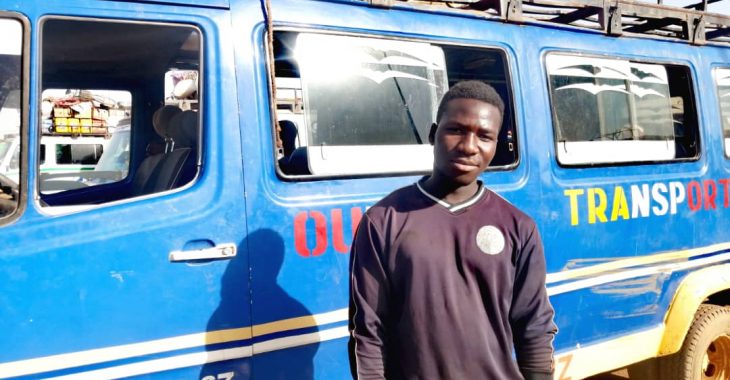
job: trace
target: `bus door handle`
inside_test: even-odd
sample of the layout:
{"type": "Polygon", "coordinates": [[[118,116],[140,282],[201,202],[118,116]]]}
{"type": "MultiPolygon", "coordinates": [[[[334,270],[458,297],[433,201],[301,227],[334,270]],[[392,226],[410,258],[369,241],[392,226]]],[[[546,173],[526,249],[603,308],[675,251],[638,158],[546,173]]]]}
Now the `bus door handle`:
{"type": "Polygon", "coordinates": [[[230,259],[236,256],[237,252],[237,248],[235,244],[231,243],[225,243],[213,247],[195,250],[173,251],[169,253],[169,260],[172,262],[180,262],[196,260],[213,260],[230,259]]]}

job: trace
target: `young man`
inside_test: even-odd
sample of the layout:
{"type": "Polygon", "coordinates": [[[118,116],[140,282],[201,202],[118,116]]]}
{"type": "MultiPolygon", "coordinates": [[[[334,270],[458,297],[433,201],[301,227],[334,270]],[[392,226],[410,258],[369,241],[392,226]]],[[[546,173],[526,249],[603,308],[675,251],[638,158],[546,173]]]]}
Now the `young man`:
{"type": "Polygon", "coordinates": [[[484,187],[478,178],[494,157],[504,110],[503,101],[491,86],[475,81],[459,82],[447,92],[441,102],[428,139],[434,146],[434,172],[415,184],[395,191],[370,208],[359,225],[351,251],[350,347],[353,376],[358,379],[540,379],[552,379],[552,339],[556,330],[545,284],[546,270],[542,244],[534,222],[510,203],[484,187]]]}

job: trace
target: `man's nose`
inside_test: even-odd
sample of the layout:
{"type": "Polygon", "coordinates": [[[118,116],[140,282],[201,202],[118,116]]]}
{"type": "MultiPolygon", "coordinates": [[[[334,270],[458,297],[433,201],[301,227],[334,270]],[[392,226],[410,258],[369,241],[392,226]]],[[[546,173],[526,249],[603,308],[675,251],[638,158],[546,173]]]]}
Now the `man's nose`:
{"type": "Polygon", "coordinates": [[[478,153],[478,143],[476,135],[473,133],[465,133],[462,137],[460,144],[460,150],[466,154],[474,154],[478,153]]]}

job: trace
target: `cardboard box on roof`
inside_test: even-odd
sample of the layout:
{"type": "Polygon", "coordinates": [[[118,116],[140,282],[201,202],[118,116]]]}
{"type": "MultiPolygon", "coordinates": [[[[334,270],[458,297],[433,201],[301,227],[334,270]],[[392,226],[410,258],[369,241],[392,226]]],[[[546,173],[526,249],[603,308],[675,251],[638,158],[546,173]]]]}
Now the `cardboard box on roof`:
{"type": "Polygon", "coordinates": [[[90,119],[92,117],[93,103],[89,101],[85,101],[71,106],[71,108],[74,112],[74,118],[84,119],[86,118],[90,119]]]}
{"type": "Polygon", "coordinates": [[[126,117],[125,111],[121,109],[111,109],[113,110],[109,110],[109,116],[112,117],[121,119],[126,117]]]}
{"type": "Polygon", "coordinates": [[[57,118],[66,118],[71,117],[73,116],[73,112],[70,108],[62,107],[54,107],[53,112],[53,116],[57,118]]]}
{"type": "Polygon", "coordinates": [[[91,133],[100,135],[103,134],[108,134],[109,132],[107,127],[92,127],[91,129],[91,133]]]}
{"type": "Polygon", "coordinates": [[[106,121],[109,117],[109,110],[101,108],[93,108],[92,113],[92,117],[93,119],[106,121]]]}
{"type": "Polygon", "coordinates": [[[54,118],[54,123],[53,121],[54,126],[58,127],[61,126],[68,126],[68,118],[62,117],[56,117],[58,118],[54,118]]]}

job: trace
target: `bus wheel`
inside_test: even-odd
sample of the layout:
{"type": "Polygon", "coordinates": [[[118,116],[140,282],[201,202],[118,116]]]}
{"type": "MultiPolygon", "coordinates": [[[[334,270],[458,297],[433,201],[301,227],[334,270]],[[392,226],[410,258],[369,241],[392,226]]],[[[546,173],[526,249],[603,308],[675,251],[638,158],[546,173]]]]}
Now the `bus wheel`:
{"type": "Polygon", "coordinates": [[[686,380],[730,379],[730,308],[714,305],[705,304],[700,307],[688,332],[682,347],[678,353],[665,358],[663,367],[664,373],[663,379],[686,380]]]}

